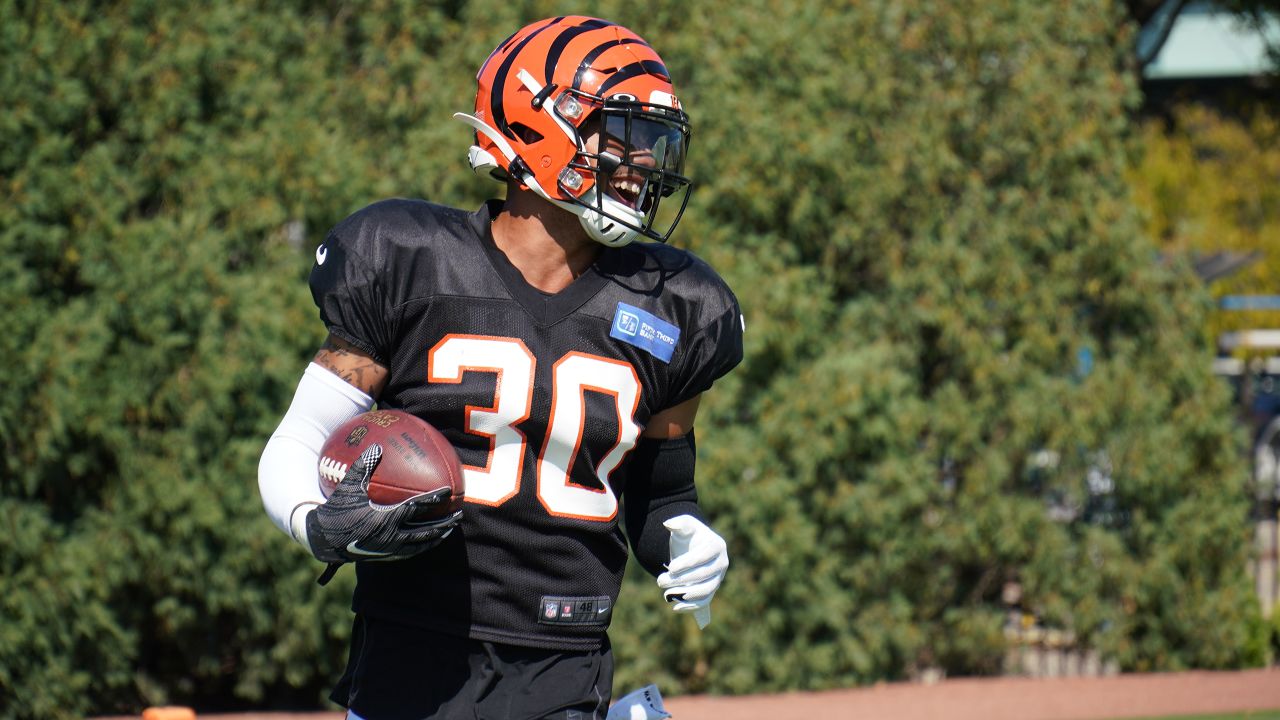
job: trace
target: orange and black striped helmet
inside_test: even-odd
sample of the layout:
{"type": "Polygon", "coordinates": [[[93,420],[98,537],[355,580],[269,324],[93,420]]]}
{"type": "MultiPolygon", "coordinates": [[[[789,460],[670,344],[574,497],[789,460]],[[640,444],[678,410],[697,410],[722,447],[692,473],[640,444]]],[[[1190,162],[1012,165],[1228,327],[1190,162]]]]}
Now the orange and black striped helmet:
{"type": "Polygon", "coordinates": [[[590,237],[611,246],[623,245],[640,235],[663,242],[669,237],[686,205],[690,183],[682,173],[690,132],[689,121],[675,95],[669,73],[658,54],[634,32],[605,20],[579,16],[564,16],[534,22],[518,31],[495,48],[478,72],[474,115],[456,114],[476,130],[476,144],[469,153],[473,169],[502,179],[511,178],[580,218],[590,237]]]}

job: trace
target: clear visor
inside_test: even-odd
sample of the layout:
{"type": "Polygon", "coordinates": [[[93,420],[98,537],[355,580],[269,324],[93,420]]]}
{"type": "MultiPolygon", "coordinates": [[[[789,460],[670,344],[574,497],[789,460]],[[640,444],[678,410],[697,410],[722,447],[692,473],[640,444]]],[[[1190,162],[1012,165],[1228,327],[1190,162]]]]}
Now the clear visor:
{"type": "Polygon", "coordinates": [[[669,197],[690,184],[682,174],[687,147],[688,125],[682,118],[669,117],[662,113],[645,110],[643,105],[628,103],[621,107],[610,105],[594,114],[581,129],[587,162],[595,172],[598,185],[605,194],[632,210],[651,217],[662,198],[669,197]]]}
{"type": "Polygon", "coordinates": [[[619,160],[626,158],[629,162],[638,166],[654,168],[679,174],[682,170],[685,156],[685,129],[669,121],[637,116],[630,113],[620,114],[602,112],[604,145],[601,151],[609,153],[619,160]]]}

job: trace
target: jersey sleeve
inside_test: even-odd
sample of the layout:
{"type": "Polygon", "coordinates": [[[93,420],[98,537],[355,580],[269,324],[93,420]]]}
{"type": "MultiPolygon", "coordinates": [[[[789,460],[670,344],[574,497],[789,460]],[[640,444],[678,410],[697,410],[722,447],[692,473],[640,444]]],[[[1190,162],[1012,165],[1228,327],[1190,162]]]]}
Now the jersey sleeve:
{"type": "Polygon", "coordinates": [[[372,243],[376,240],[377,230],[362,218],[362,213],[357,213],[333,228],[316,252],[316,262],[310,274],[310,289],[323,321],[330,333],[352,344],[385,366],[390,358],[391,331],[389,327],[390,304],[386,289],[386,279],[376,271],[372,243]]]}
{"type": "Polygon", "coordinates": [[[707,325],[694,333],[680,358],[674,383],[666,407],[673,407],[709,389],[716,380],[725,375],[740,363],[743,357],[743,318],[736,300],[729,294],[728,307],[707,325]]]}

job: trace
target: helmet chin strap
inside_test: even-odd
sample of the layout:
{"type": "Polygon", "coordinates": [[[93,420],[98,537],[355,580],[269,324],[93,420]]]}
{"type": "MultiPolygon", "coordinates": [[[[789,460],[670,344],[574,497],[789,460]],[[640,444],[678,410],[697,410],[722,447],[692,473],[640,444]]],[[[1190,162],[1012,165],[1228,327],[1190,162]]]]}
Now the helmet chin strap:
{"type": "MultiPolygon", "coordinates": [[[[610,247],[622,247],[632,242],[638,234],[637,231],[604,215],[588,205],[580,205],[564,201],[552,196],[545,190],[531,173],[524,173],[518,179],[541,197],[578,217],[583,228],[593,240],[610,247]]],[[[507,140],[499,133],[481,120],[469,114],[458,112],[453,117],[467,124],[490,139],[505,157],[509,168],[518,156],[507,140]]],[[[479,169],[475,162],[478,153],[473,152],[471,156],[473,169],[479,169]]],[[[589,191],[589,196],[594,197],[598,192],[597,187],[589,191]]]]}
{"type": "MultiPolygon", "coordinates": [[[[579,206],[576,212],[585,230],[595,240],[610,247],[620,247],[628,244],[634,240],[639,232],[603,214],[592,206],[602,202],[611,202],[607,195],[603,200],[599,197],[597,188],[593,187],[587,194],[583,201],[586,207],[579,206]]],[[[640,224],[644,220],[638,217],[636,224],[640,224]]],[[[628,213],[637,214],[628,209],[628,213]]]]}

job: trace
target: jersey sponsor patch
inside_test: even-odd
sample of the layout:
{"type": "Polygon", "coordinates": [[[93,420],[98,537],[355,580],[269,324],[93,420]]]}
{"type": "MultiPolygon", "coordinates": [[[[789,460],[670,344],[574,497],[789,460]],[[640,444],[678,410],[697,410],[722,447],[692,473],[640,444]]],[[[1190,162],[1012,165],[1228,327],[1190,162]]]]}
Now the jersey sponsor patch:
{"type": "Polygon", "coordinates": [[[568,597],[565,596],[541,596],[538,618],[539,624],[556,625],[589,625],[607,626],[612,612],[611,600],[609,596],[568,597]]]}
{"type": "Polygon", "coordinates": [[[664,362],[669,363],[680,335],[679,328],[644,310],[626,303],[618,302],[610,333],[611,337],[642,349],[664,362]]]}

